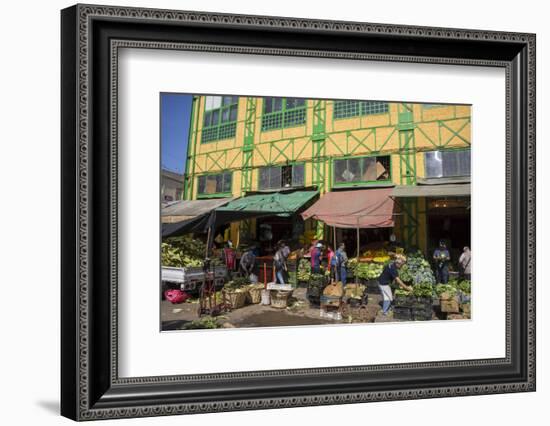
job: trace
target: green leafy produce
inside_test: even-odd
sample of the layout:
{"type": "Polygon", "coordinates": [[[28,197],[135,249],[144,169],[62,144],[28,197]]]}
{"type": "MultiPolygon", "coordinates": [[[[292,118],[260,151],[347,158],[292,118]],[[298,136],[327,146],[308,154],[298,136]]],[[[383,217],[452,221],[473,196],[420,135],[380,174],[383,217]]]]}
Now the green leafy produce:
{"type": "Polygon", "coordinates": [[[433,293],[433,287],[431,284],[427,283],[422,283],[424,284],[417,284],[413,286],[413,289],[412,294],[417,297],[432,297],[433,293]]]}
{"type": "Polygon", "coordinates": [[[245,277],[235,277],[234,279],[228,282],[224,285],[224,288],[230,290],[239,290],[249,285],[250,283],[249,279],[245,277]]]}
{"type": "Polygon", "coordinates": [[[428,261],[426,261],[421,252],[417,251],[416,253],[409,255],[405,264],[399,271],[399,276],[402,281],[415,285],[422,284],[426,284],[435,285],[435,278],[428,261]]]}
{"type": "Polygon", "coordinates": [[[440,296],[444,293],[447,293],[450,297],[454,297],[455,296],[457,292],[457,288],[453,285],[449,284],[439,284],[435,286],[435,291],[438,296],[440,296]]]}
{"type": "Polygon", "coordinates": [[[307,259],[300,259],[297,270],[297,280],[300,281],[309,281],[309,280],[311,276],[311,265],[309,260],[307,259]]]}
{"type": "Polygon", "coordinates": [[[412,294],[412,292],[404,289],[399,289],[395,290],[395,296],[398,297],[406,297],[412,294]]]}
{"type": "Polygon", "coordinates": [[[356,271],[359,263],[357,258],[351,258],[353,259],[349,259],[346,266],[347,266],[347,270],[350,276],[351,275],[356,276],[356,271]]]}
{"type": "Polygon", "coordinates": [[[194,239],[189,236],[183,236],[179,237],[166,238],[161,245],[161,253],[162,265],[176,267],[199,267],[203,265],[203,259],[205,255],[206,246],[203,242],[197,239],[194,239]]]}
{"type": "Polygon", "coordinates": [[[312,287],[314,286],[319,287],[323,287],[326,283],[326,278],[324,274],[311,274],[311,276],[309,282],[309,286],[312,287]]]}
{"type": "Polygon", "coordinates": [[[470,294],[471,292],[471,281],[469,280],[462,280],[464,281],[460,281],[457,285],[458,290],[459,290],[466,294],[470,294]]]}
{"type": "Polygon", "coordinates": [[[384,266],[380,264],[374,263],[358,263],[356,268],[355,277],[361,279],[373,280],[378,278],[381,274],[384,266]]]}
{"type": "Polygon", "coordinates": [[[210,316],[206,316],[199,319],[191,321],[191,322],[186,324],[181,328],[186,330],[193,329],[215,329],[220,327],[220,326],[216,319],[210,316]]]}

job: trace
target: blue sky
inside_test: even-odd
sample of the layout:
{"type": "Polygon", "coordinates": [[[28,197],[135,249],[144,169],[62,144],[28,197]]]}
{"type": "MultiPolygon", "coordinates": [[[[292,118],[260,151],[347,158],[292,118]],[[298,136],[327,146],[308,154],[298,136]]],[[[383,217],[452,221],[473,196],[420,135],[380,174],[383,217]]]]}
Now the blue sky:
{"type": "Polygon", "coordinates": [[[185,171],[188,139],[191,115],[192,99],[192,95],[167,93],[161,93],[161,160],[162,168],[183,174],[185,171]]]}

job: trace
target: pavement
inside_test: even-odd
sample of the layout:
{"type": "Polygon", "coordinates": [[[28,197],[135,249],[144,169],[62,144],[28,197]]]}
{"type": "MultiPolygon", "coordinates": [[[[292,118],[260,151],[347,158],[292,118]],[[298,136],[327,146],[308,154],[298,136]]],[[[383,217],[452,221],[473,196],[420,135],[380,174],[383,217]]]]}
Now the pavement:
{"type": "MultiPolygon", "coordinates": [[[[319,306],[311,305],[307,299],[305,288],[298,288],[293,291],[292,297],[289,301],[289,307],[283,309],[275,308],[270,305],[251,304],[229,312],[224,312],[215,317],[218,325],[225,328],[275,327],[288,326],[334,324],[355,323],[366,323],[375,322],[379,316],[381,296],[376,294],[370,294],[367,305],[355,308],[345,305],[342,311],[341,319],[322,318],[319,306]]],[[[172,304],[165,300],[161,301],[161,312],[162,330],[177,330],[184,329],[189,326],[191,322],[199,319],[199,305],[196,298],[180,304],[172,304]]],[[[382,318],[386,321],[390,318],[382,318]]]]}

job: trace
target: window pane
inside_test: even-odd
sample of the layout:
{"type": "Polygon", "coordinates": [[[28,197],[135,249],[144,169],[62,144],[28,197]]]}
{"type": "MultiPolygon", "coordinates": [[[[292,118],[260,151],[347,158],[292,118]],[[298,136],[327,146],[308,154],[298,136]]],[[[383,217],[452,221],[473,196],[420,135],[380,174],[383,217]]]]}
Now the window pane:
{"type": "Polygon", "coordinates": [[[198,179],[198,192],[199,194],[203,194],[205,192],[206,180],[205,176],[199,176],[198,179]]]}
{"type": "Polygon", "coordinates": [[[213,109],[220,108],[221,106],[222,101],[222,97],[220,96],[214,96],[212,102],[212,107],[213,109]]]}
{"type": "Polygon", "coordinates": [[[362,174],[361,181],[373,181],[377,179],[376,157],[368,157],[362,159],[362,174]]]}
{"type": "Polygon", "coordinates": [[[204,119],[204,127],[209,127],[211,124],[211,112],[205,112],[204,119]]]}
{"type": "Polygon", "coordinates": [[[268,97],[264,98],[264,112],[267,113],[271,113],[273,110],[273,98],[271,97],[268,97]]]}
{"type": "Polygon", "coordinates": [[[338,183],[342,183],[346,181],[344,178],[344,173],[346,169],[347,161],[345,160],[335,160],[334,163],[334,170],[335,182],[338,183]]]}
{"type": "Polygon", "coordinates": [[[389,180],[390,178],[390,157],[388,156],[379,156],[381,157],[377,157],[377,162],[376,166],[377,174],[377,180],[389,180]]]}
{"type": "Polygon", "coordinates": [[[223,192],[223,182],[224,184],[223,174],[219,174],[214,176],[216,183],[216,188],[215,192],[218,193],[219,193],[223,192]]]}
{"type": "Polygon", "coordinates": [[[232,173],[226,173],[223,175],[224,179],[223,188],[223,192],[230,192],[231,190],[231,183],[232,173]]]}
{"type": "Polygon", "coordinates": [[[206,96],[205,101],[205,110],[208,111],[213,109],[213,97],[211,96],[206,96]]]}
{"type": "Polygon", "coordinates": [[[458,157],[457,152],[453,151],[447,152],[442,152],[443,164],[443,176],[448,177],[453,177],[459,175],[458,164],[458,157]]]}
{"type": "Polygon", "coordinates": [[[222,105],[225,106],[230,105],[233,101],[233,97],[231,96],[224,96],[223,98],[222,105]]]}
{"type": "Polygon", "coordinates": [[[304,180],[305,168],[304,164],[297,164],[292,167],[292,186],[304,186],[304,180]]]}
{"type": "Polygon", "coordinates": [[[269,183],[269,168],[265,167],[263,167],[259,169],[259,188],[262,189],[268,189],[269,183]]]}
{"type": "Polygon", "coordinates": [[[282,109],[282,98],[273,98],[273,111],[281,111],[282,109]]]}
{"type": "Polygon", "coordinates": [[[220,110],[213,110],[212,113],[212,125],[215,126],[219,124],[219,120],[220,110]]]}
{"type": "Polygon", "coordinates": [[[360,103],[357,101],[334,101],[334,118],[343,118],[352,117],[360,115],[360,107],[359,109],[360,103]]]}
{"type": "Polygon", "coordinates": [[[425,152],[425,174],[427,178],[438,177],[443,177],[443,172],[442,157],[440,151],[433,151],[431,152],[425,152]]]}
{"type": "Polygon", "coordinates": [[[466,151],[461,151],[460,153],[459,170],[460,176],[469,176],[471,173],[471,163],[470,150],[464,150],[466,151]]]}
{"type": "Polygon", "coordinates": [[[230,109],[228,108],[226,108],[222,110],[221,120],[222,122],[226,122],[230,121],[230,109]]]}
{"type": "Polygon", "coordinates": [[[270,173],[269,188],[272,189],[276,189],[281,187],[282,177],[282,172],[280,167],[274,167],[270,168],[270,173]]]}
{"type": "Polygon", "coordinates": [[[211,175],[206,177],[206,183],[205,194],[215,194],[217,191],[216,185],[217,181],[216,179],[216,175],[211,175]]]}
{"type": "Polygon", "coordinates": [[[229,120],[231,121],[235,121],[237,120],[237,116],[238,106],[236,105],[232,105],[230,109],[230,115],[229,120]]]}
{"type": "Polygon", "coordinates": [[[286,101],[286,109],[289,109],[301,107],[305,105],[305,101],[304,99],[294,98],[287,98],[286,101]]]}

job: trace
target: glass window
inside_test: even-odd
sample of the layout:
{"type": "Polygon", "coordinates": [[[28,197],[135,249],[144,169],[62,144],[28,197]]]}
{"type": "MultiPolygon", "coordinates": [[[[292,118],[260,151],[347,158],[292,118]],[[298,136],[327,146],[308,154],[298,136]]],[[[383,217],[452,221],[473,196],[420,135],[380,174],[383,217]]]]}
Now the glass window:
{"type": "Polygon", "coordinates": [[[470,149],[465,150],[433,151],[424,153],[425,163],[425,176],[429,178],[452,177],[469,176],[471,172],[471,166],[470,149]]]}
{"type": "Polygon", "coordinates": [[[282,166],[273,166],[263,167],[259,169],[259,190],[266,190],[279,189],[287,187],[299,187],[304,185],[304,164],[294,164],[296,165],[282,166]]]}
{"type": "Polygon", "coordinates": [[[363,157],[334,160],[334,184],[359,183],[365,183],[390,180],[390,156],[372,156],[370,157],[363,157]]]}
{"type": "Polygon", "coordinates": [[[306,100],[301,98],[282,98],[266,97],[264,100],[264,106],[262,120],[262,131],[286,127],[299,126],[305,124],[306,120],[306,100]]]}
{"type": "Polygon", "coordinates": [[[235,137],[238,106],[238,96],[205,96],[205,103],[204,121],[201,140],[203,142],[207,142],[235,137]]]}
{"type": "Polygon", "coordinates": [[[389,112],[389,105],[387,102],[373,101],[356,101],[346,100],[344,101],[334,101],[334,110],[333,114],[335,119],[343,118],[347,118],[365,115],[381,114],[389,112]]]}
{"type": "Polygon", "coordinates": [[[224,172],[226,173],[215,174],[211,175],[199,176],[198,181],[198,195],[205,195],[226,194],[231,192],[231,188],[232,172],[224,172]]]}

